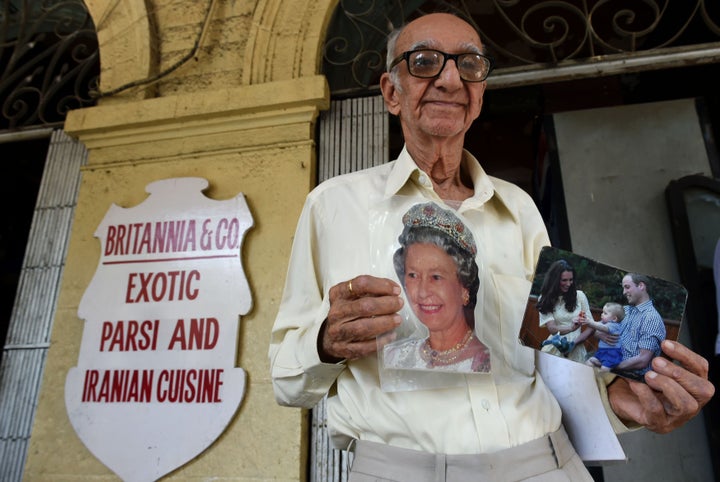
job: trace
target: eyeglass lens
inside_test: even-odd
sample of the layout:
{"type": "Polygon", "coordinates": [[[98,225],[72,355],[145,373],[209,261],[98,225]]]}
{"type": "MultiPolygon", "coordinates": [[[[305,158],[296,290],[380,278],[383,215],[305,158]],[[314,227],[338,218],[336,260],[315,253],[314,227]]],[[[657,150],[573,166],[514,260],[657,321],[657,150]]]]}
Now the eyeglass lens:
{"type": "MultiPolygon", "coordinates": [[[[440,74],[446,62],[446,54],[442,52],[434,50],[419,50],[410,53],[407,59],[408,66],[410,74],[419,77],[427,78],[436,76],[440,74]]],[[[456,62],[458,71],[461,79],[468,81],[482,81],[487,77],[490,67],[490,63],[488,59],[481,55],[473,53],[464,53],[457,56],[456,62]]]]}

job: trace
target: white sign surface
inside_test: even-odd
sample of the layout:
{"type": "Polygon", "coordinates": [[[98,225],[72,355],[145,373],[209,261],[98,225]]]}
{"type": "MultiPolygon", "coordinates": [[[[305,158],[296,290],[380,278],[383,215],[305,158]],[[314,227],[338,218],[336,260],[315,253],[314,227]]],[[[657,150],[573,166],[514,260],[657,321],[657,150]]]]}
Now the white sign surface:
{"type": "Polygon", "coordinates": [[[239,256],[245,232],[254,224],[243,195],[224,201],[211,200],[201,193],[209,184],[202,178],[177,178],[154,182],[145,187],[150,196],[140,205],[127,209],[112,205],[95,234],[101,241],[102,251],[98,268],[80,303],[78,314],[85,322],[78,363],[66,376],[65,399],[69,418],[80,439],[97,458],[125,481],[153,481],[195,458],[220,436],[238,409],[245,391],[245,371],[235,366],[240,316],[251,310],[252,298],[239,256]]]}

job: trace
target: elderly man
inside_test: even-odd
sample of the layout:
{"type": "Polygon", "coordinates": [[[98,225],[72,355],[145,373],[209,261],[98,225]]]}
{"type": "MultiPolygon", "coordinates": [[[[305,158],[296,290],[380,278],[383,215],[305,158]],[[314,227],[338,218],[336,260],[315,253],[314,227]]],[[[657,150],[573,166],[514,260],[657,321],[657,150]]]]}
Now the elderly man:
{"type": "MultiPolygon", "coordinates": [[[[272,333],[269,355],[276,398],[280,404],[311,408],[328,393],[328,430],[336,447],[356,449],[350,480],[520,480],[542,475],[545,480],[592,480],[561,428],[561,413],[558,403],[535,370],[533,350],[519,345],[517,338],[534,267],[541,248],[549,243],[544,224],[531,199],[518,187],[486,175],[475,158],[463,149],[464,135],[480,113],[491,62],[485,57],[478,33],[467,22],[448,14],[431,14],[415,20],[391,35],[388,45],[388,72],[381,77],[382,93],[390,113],[399,116],[406,145],[397,160],[382,166],[322,182],[308,197],[297,228],[283,299],[272,333]],[[478,259],[483,263],[482,302],[476,309],[476,335],[491,351],[493,373],[465,378],[463,386],[385,393],[380,385],[376,337],[400,325],[401,287],[392,280],[373,276],[371,248],[371,208],[396,195],[452,206],[472,230],[478,246],[478,259]]],[[[680,365],[656,357],[643,385],[618,378],[608,386],[609,413],[619,428],[623,422],[644,425],[661,433],[671,430],[697,414],[715,390],[707,380],[707,361],[677,343],[665,343],[664,351],[680,365]]]]}

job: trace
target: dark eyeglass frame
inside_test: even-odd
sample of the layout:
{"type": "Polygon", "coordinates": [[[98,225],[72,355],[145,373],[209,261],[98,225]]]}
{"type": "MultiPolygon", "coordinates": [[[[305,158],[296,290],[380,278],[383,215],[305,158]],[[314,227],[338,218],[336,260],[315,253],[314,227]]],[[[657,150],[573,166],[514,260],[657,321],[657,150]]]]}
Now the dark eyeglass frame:
{"type": "Polygon", "coordinates": [[[393,60],[390,64],[388,71],[390,71],[401,62],[405,60],[408,67],[408,73],[413,76],[419,78],[434,78],[439,76],[443,71],[449,59],[454,61],[461,79],[467,82],[480,82],[485,81],[495,66],[493,58],[485,54],[474,52],[465,52],[457,54],[451,54],[439,50],[426,48],[422,48],[404,52],[393,60]],[[419,52],[432,52],[437,53],[443,56],[443,62],[441,67],[437,74],[430,76],[423,76],[414,74],[410,68],[409,58],[413,54],[419,52]],[[458,67],[458,59],[466,55],[480,56],[488,61],[488,69],[483,78],[478,80],[474,79],[464,79],[461,71],[458,67]]]}

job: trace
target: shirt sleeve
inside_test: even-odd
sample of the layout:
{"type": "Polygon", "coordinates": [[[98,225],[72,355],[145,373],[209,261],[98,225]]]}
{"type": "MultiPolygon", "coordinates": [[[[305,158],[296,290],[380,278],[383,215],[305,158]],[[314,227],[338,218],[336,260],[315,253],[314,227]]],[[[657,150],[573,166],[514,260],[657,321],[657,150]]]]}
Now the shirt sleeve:
{"type": "Polygon", "coordinates": [[[666,331],[663,320],[657,312],[654,310],[646,316],[642,323],[640,336],[638,340],[638,348],[652,351],[656,356],[660,354],[660,343],[666,338],[666,331]]]}
{"type": "Polygon", "coordinates": [[[271,335],[269,355],[272,383],[277,402],[282,405],[310,408],[317,404],[328,391],[344,368],[344,363],[332,364],[320,362],[317,346],[319,330],[329,311],[329,303],[324,292],[321,269],[317,260],[319,255],[317,239],[322,217],[309,199],[303,208],[295,234],[283,296],[271,335]]]}
{"type": "Polygon", "coordinates": [[[629,425],[625,425],[616,414],[615,414],[610,405],[607,388],[617,377],[617,375],[609,372],[597,372],[595,379],[600,393],[602,402],[611,425],[616,434],[621,434],[637,430],[644,427],[636,423],[629,425]]]}
{"type": "Polygon", "coordinates": [[[545,313],[539,312],[539,326],[543,327],[543,326],[547,325],[547,323],[554,320],[553,312],[545,313]]]}

